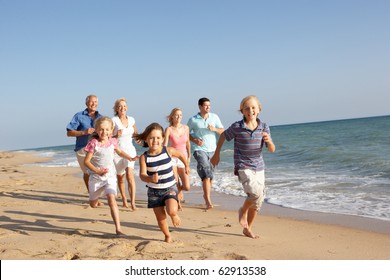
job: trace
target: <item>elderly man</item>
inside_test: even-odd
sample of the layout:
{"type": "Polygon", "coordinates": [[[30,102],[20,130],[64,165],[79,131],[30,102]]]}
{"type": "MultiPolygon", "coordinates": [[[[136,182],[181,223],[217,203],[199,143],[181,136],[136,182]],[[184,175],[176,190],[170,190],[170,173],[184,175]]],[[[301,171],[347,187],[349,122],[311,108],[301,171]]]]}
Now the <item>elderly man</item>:
{"type": "Polygon", "coordinates": [[[76,154],[80,167],[83,173],[83,177],[85,185],[88,191],[89,175],[85,166],[84,161],[86,153],[84,149],[88,142],[90,136],[94,131],[94,121],[101,116],[97,110],[98,104],[98,97],[95,95],[90,95],[86,97],[85,105],[88,107],[84,110],[75,114],[70,122],[67,127],[67,137],[76,137],[76,142],[74,150],[76,154]]]}

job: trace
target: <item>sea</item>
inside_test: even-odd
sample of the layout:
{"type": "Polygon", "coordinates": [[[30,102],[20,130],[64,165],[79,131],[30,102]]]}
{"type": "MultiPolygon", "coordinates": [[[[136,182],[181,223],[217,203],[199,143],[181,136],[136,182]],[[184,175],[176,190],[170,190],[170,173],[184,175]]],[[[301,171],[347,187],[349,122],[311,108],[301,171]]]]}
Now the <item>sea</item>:
{"type": "MultiPolygon", "coordinates": [[[[294,209],[327,213],[353,215],[390,221],[390,116],[374,117],[287,125],[271,126],[271,134],[276,147],[276,153],[263,152],[266,165],[266,203],[294,209]]],[[[213,191],[229,196],[246,197],[237,178],[233,173],[233,141],[224,143],[221,153],[221,161],[215,171],[215,176],[213,184],[213,191]]],[[[23,150],[36,153],[41,156],[51,158],[46,162],[36,164],[45,167],[78,167],[72,145],[23,150]]],[[[191,185],[193,189],[201,189],[201,183],[196,172],[196,160],[191,161],[191,185]]],[[[145,149],[135,144],[138,154],[144,153],[145,149]]],[[[136,163],[134,175],[138,176],[139,167],[136,163]]]]}

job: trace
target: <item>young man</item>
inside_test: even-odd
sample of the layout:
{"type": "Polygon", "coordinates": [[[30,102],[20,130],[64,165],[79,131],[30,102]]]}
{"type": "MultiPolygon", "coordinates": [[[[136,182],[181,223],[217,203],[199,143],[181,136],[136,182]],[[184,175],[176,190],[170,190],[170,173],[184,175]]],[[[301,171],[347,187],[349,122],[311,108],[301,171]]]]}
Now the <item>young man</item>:
{"type": "Polygon", "coordinates": [[[197,172],[202,181],[202,184],[204,195],[203,195],[207,209],[213,208],[210,195],[213,177],[213,168],[210,162],[210,159],[215,150],[218,137],[224,130],[223,126],[217,114],[210,113],[210,100],[205,97],[198,100],[199,111],[196,115],[190,118],[187,124],[190,132],[190,140],[194,143],[193,148],[194,152],[193,155],[197,162],[197,172]]]}

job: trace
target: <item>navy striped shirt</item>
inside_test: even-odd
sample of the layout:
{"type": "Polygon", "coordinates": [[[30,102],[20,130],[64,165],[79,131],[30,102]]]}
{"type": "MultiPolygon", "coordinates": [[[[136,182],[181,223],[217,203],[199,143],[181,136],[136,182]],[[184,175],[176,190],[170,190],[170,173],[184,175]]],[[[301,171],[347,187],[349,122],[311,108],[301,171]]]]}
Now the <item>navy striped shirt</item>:
{"type": "Polygon", "coordinates": [[[169,188],[175,185],[176,181],[173,170],[171,157],[169,155],[165,146],[164,145],[162,152],[158,155],[153,156],[148,154],[147,152],[144,153],[147,170],[147,174],[150,176],[157,172],[158,174],[158,183],[148,183],[148,187],[159,189],[169,188]]]}
{"type": "Polygon", "coordinates": [[[262,133],[266,132],[270,135],[270,130],[267,124],[262,122],[257,118],[258,126],[255,130],[251,130],[245,126],[244,120],[238,121],[234,123],[227,129],[224,132],[225,139],[228,141],[234,140],[234,174],[237,175],[239,170],[246,169],[257,171],[261,171],[265,169],[265,164],[263,159],[262,152],[264,144],[262,133]]]}

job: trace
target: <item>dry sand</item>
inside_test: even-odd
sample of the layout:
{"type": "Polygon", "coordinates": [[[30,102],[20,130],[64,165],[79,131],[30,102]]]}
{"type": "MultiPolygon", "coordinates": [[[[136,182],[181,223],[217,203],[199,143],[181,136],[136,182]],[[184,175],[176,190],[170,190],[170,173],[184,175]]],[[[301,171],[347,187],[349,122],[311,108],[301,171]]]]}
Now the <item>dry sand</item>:
{"type": "MultiPolygon", "coordinates": [[[[152,209],[147,209],[143,191],[144,185],[138,181],[137,190],[137,212],[119,207],[122,229],[127,236],[117,237],[108,206],[91,209],[88,204],[88,196],[78,168],[54,168],[23,165],[45,160],[26,153],[0,152],[0,260],[69,260],[73,259],[90,260],[240,260],[390,260],[390,245],[389,222],[377,221],[379,232],[330,224],[298,219],[299,217],[283,217],[266,213],[258,216],[253,230],[262,237],[256,240],[245,237],[238,222],[237,211],[225,210],[218,206],[207,212],[201,204],[187,203],[180,213],[182,224],[179,229],[171,227],[174,243],[168,244],[163,242],[163,235],[158,228],[152,209]]],[[[201,197],[201,193],[191,192],[185,196],[190,199],[195,196],[201,197]]],[[[232,209],[238,209],[239,205],[233,205],[232,209]]],[[[121,207],[121,201],[118,197],[117,203],[121,207]]]]}

